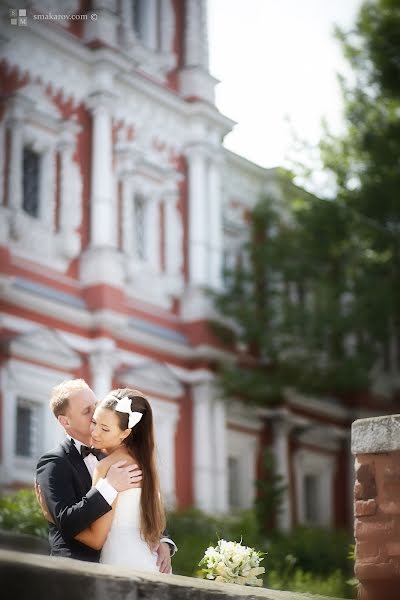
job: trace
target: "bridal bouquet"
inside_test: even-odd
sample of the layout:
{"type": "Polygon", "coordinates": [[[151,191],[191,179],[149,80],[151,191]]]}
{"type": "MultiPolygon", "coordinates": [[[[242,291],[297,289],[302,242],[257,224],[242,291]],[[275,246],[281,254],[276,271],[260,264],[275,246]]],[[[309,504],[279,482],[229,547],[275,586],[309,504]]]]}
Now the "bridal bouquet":
{"type": "Polygon", "coordinates": [[[214,580],[218,582],[233,583],[244,585],[257,586],[262,586],[263,580],[256,577],[265,572],[265,568],[259,566],[264,553],[256,551],[252,548],[245,546],[238,542],[226,541],[222,539],[218,541],[217,545],[208,547],[198,566],[202,567],[200,573],[203,578],[214,580]]]}

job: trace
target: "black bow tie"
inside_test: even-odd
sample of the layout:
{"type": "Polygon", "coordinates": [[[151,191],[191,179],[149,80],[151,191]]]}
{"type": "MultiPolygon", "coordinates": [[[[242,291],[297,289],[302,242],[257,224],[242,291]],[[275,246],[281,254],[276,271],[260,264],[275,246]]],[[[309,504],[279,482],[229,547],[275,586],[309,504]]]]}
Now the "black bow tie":
{"type": "Polygon", "coordinates": [[[86,445],[81,445],[81,447],[80,452],[83,459],[90,454],[93,454],[100,461],[101,453],[102,455],[101,450],[85,446],[86,445]]]}

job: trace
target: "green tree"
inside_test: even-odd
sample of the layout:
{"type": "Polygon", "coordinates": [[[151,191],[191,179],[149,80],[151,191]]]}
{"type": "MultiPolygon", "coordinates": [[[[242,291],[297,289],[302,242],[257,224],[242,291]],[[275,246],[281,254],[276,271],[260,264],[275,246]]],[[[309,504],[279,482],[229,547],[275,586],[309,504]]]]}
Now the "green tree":
{"type": "MultiPolygon", "coordinates": [[[[279,402],[288,386],[305,392],[330,393],[344,396],[371,389],[374,368],[380,363],[385,371],[395,370],[396,351],[400,340],[400,204],[397,197],[400,184],[400,0],[366,1],[360,10],[354,31],[336,33],[353,70],[352,84],[342,82],[345,107],[346,133],[341,137],[334,137],[327,132],[320,145],[324,169],[333,176],[336,186],[335,198],[318,198],[298,188],[282,174],[283,202],[264,197],[256,206],[251,217],[249,238],[238,258],[236,268],[226,273],[226,289],[216,297],[216,305],[232,325],[230,342],[242,349],[238,364],[222,365],[220,382],[223,394],[262,404],[279,402]]],[[[392,393],[396,397],[397,391],[393,386],[392,393]]]]}

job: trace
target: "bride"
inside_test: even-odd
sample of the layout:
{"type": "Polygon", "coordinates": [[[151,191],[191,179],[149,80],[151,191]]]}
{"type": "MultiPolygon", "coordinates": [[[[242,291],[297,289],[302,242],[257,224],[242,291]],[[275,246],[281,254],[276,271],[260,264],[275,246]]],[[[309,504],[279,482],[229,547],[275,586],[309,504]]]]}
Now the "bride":
{"type": "Polygon", "coordinates": [[[159,482],[156,464],[153,421],[151,406],[139,391],[131,389],[112,390],[97,406],[94,412],[91,426],[92,446],[105,453],[106,457],[100,460],[93,473],[93,486],[101,478],[105,478],[111,465],[122,460],[132,464],[137,464],[143,473],[142,487],[130,489],[119,493],[110,511],[94,522],[89,527],[78,534],[75,539],[95,549],[102,549],[100,562],[146,571],[159,572],[157,565],[157,551],[166,523],[165,512],[159,490],[159,482]]]}

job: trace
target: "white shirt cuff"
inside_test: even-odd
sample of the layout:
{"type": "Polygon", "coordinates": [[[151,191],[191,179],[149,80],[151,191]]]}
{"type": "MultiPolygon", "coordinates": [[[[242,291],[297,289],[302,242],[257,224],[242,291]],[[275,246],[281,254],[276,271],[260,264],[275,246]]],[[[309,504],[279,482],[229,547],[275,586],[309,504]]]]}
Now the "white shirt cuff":
{"type": "Polygon", "coordinates": [[[96,484],[95,487],[98,491],[104,498],[108,504],[112,505],[118,494],[117,490],[110,485],[104,478],[100,478],[96,484]]]}
{"type": "Polygon", "coordinates": [[[163,537],[163,538],[160,539],[160,543],[163,542],[167,543],[172,546],[172,551],[171,556],[173,556],[177,551],[178,550],[176,545],[171,539],[163,537]]]}

